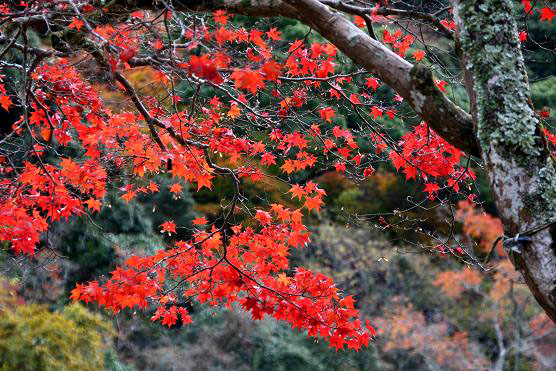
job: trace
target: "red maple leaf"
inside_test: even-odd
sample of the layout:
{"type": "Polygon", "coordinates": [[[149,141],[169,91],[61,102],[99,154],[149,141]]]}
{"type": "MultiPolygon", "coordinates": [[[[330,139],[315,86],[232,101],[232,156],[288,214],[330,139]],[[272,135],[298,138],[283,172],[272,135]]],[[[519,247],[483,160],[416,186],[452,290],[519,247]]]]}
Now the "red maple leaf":
{"type": "Polygon", "coordinates": [[[172,233],[176,233],[176,226],[174,222],[172,221],[165,221],[165,222],[161,224],[161,233],[165,233],[166,231],[170,236],[171,234],[172,233]]]}
{"type": "Polygon", "coordinates": [[[5,111],[9,111],[10,106],[14,104],[13,103],[10,97],[5,95],[1,96],[0,97],[0,104],[5,111]]]}
{"type": "Polygon", "coordinates": [[[277,62],[273,60],[272,60],[263,64],[261,70],[264,74],[265,75],[265,79],[268,80],[276,81],[280,73],[282,66],[277,62]]]}
{"type": "Polygon", "coordinates": [[[79,31],[79,30],[83,27],[84,23],[83,21],[75,17],[74,17],[68,27],[70,29],[75,29],[79,31]]]}
{"type": "Polygon", "coordinates": [[[424,58],[425,54],[425,52],[421,50],[417,50],[413,53],[413,57],[414,57],[416,61],[420,61],[424,58]]]}
{"type": "Polygon", "coordinates": [[[205,217],[199,217],[192,220],[193,224],[198,225],[206,225],[208,223],[205,217]]]}
{"type": "Polygon", "coordinates": [[[552,20],[556,15],[556,11],[553,10],[548,6],[545,7],[539,10],[540,14],[540,20],[543,21],[547,21],[552,22],[552,20]]]}
{"type": "Polygon", "coordinates": [[[91,198],[84,202],[85,203],[86,203],[89,209],[95,211],[99,212],[100,210],[101,204],[100,200],[94,199],[95,198],[91,198]]]}
{"type": "Polygon", "coordinates": [[[269,213],[261,210],[257,210],[255,217],[262,225],[266,225],[270,223],[272,219],[269,213]]]}
{"type": "Polygon", "coordinates": [[[300,201],[302,198],[305,194],[305,190],[300,185],[296,184],[292,186],[288,192],[292,193],[292,199],[295,197],[297,197],[300,201]]]}
{"type": "Polygon", "coordinates": [[[250,69],[244,69],[242,70],[236,70],[232,73],[230,77],[234,80],[236,87],[241,89],[245,89],[249,91],[253,94],[256,94],[257,90],[265,87],[262,74],[258,71],[248,70],[250,69]]]}
{"type": "Polygon", "coordinates": [[[176,194],[181,193],[183,189],[183,186],[179,183],[175,183],[170,186],[170,192],[176,194]]]}
{"type": "Polygon", "coordinates": [[[320,195],[316,195],[318,196],[310,197],[306,197],[306,202],[305,200],[304,206],[308,207],[309,212],[314,209],[316,209],[318,213],[320,211],[320,207],[323,203],[322,199],[320,195]]]}
{"type": "Polygon", "coordinates": [[[335,116],[335,112],[333,108],[331,107],[326,107],[324,108],[319,110],[320,115],[322,119],[330,123],[331,123],[331,119],[335,116]]]}
{"type": "Polygon", "coordinates": [[[277,28],[273,27],[267,32],[266,33],[269,38],[269,39],[277,41],[281,40],[281,33],[277,28]]]}
{"type": "Polygon", "coordinates": [[[425,187],[424,191],[426,192],[431,196],[441,188],[436,184],[434,183],[427,183],[426,185],[425,183],[425,187]]]}
{"type": "Polygon", "coordinates": [[[367,78],[366,80],[366,84],[364,84],[368,87],[373,88],[374,91],[376,91],[379,85],[378,79],[374,78],[367,78]]]}
{"type": "Polygon", "coordinates": [[[213,13],[214,22],[224,25],[228,22],[228,16],[225,10],[218,10],[213,13]]]}

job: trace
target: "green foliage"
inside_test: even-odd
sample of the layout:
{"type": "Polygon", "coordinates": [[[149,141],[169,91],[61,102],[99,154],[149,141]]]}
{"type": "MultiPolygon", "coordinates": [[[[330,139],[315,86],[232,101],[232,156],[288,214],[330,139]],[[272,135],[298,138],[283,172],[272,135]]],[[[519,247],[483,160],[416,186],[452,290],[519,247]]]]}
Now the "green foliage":
{"type": "Polygon", "coordinates": [[[536,108],[542,108],[543,106],[547,106],[552,108],[556,108],[556,76],[551,76],[548,78],[531,84],[531,93],[533,102],[536,108]]]}
{"type": "MultiPolygon", "coordinates": [[[[172,235],[171,241],[191,239],[192,229],[192,221],[195,217],[193,211],[194,201],[186,185],[184,185],[183,190],[180,195],[176,196],[169,192],[170,185],[175,182],[168,179],[160,179],[160,192],[145,194],[138,199],[142,207],[141,218],[146,222],[150,222],[152,232],[156,234],[160,231],[160,225],[166,221],[170,220],[174,221],[177,227],[177,235],[172,235]]],[[[147,233],[143,230],[142,233],[147,233]]]]}
{"type": "Polygon", "coordinates": [[[161,245],[162,240],[154,231],[155,226],[143,207],[137,202],[126,203],[122,199],[115,196],[108,196],[109,206],[104,208],[91,219],[81,218],[70,223],[65,223],[58,226],[58,232],[61,237],[60,245],[63,255],[68,257],[75,265],[71,272],[67,285],[71,290],[76,282],[82,282],[92,279],[113,269],[117,261],[117,257],[126,251],[147,251],[161,245]]]}
{"type": "Polygon", "coordinates": [[[551,76],[543,80],[531,84],[531,95],[534,106],[538,110],[548,110],[550,114],[550,117],[545,119],[549,126],[552,126],[551,132],[553,132],[556,127],[556,76],[551,76]]]}
{"type": "Polygon", "coordinates": [[[409,218],[405,220],[414,219],[415,223],[409,221],[405,224],[399,224],[402,219],[392,210],[404,210],[408,208],[408,200],[418,200],[421,196],[421,190],[416,186],[409,187],[403,173],[396,174],[390,167],[380,164],[376,172],[371,176],[356,183],[345,179],[335,173],[330,172],[320,177],[317,182],[326,190],[328,196],[324,199],[327,206],[326,211],[334,222],[351,225],[357,225],[363,220],[367,220],[377,225],[379,215],[383,215],[384,220],[392,226],[385,231],[394,242],[399,240],[415,242],[422,239],[426,240],[428,236],[415,233],[415,228],[420,228],[424,231],[442,227],[442,223],[433,211],[421,210],[417,211],[411,210],[403,213],[409,218]]]}
{"type": "Polygon", "coordinates": [[[17,306],[13,309],[6,309],[0,312],[0,370],[101,370],[104,366],[107,347],[105,338],[113,334],[113,330],[109,322],[103,320],[101,316],[90,312],[80,304],[73,304],[64,308],[63,312],[51,312],[44,306],[33,304],[17,306]]]}
{"type": "Polygon", "coordinates": [[[187,240],[190,236],[192,230],[193,208],[193,199],[185,186],[179,197],[174,197],[169,191],[170,180],[160,179],[155,179],[160,185],[160,192],[146,194],[128,203],[114,194],[107,195],[107,206],[90,218],[80,218],[70,223],[63,223],[58,226],[58,232],[62,238],[59,244],[63,255],[68,257],[74,265],[67,283],[68,289],[73,289],[75,282],[82,282],[90,280],[107,273],[114,268],[120,258],[130,253],[151,252],[163,246],[164,242],[160,233],[160,225],[167,220],[173,220],[179,228],[177,236],[172,236],[172,240],[177,239],[187,240]]]}
{"type": "Polygon", "coordinates": [[[134,369],[132,366],[122,363],[118,357],[117,353],[113,349],[109,349],[105,352],[104,363],[104,371],[133,371],[134,369]]]}
{"type": "Polygon", "coordinates": [[[236,308],[229,310],[204,306],[193,306],[196,310],[192,312],[193,322],[186,327],[167,330],[155,325],[133,325],[136,330],[129,338],[137,344],[142,344],[141,349],[136,350],[132,357],[138,369],[165,370],[176,368],[177,363],[182,370],[343,370],[381,370],[383,366],[378,359],[376,348],[371,344],[369,348],[357,352],[349,351],[337,352],[326,344],[308,339],[306,332],[296,332],[283,323],[267,318],[260,321],[254,321],[247,315],[236,308]]]}

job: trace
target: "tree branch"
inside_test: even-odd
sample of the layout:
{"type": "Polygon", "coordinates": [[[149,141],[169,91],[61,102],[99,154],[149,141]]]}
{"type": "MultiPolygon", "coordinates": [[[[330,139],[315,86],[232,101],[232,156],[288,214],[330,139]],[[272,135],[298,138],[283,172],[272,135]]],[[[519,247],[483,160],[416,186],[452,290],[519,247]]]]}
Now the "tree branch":
{"type": "Polygon", "coordinates": [[[337,0],[320,0],[321,3],[349,14],[358,15],[362,17],[369,16],[370,14],[382,16],[395,16],[413,19],[419,19],[430,23],[437,27],[438,30],[441,34],[449,39],[453,39],[453,32],[442,24],[438,18],[435,15],[427,13],[409,10],[381,7],[376,10],[370,7],[363,7],[346,4],[344,2],[337,0]]]}
{"type": "MultiPolygon", "coordinates": [[[[230,12],[251,16],[282,16],[300,20],[313,28],[361,67],[375,74],[408,102],[419,116],[428,123],[430,127],[454,146],[474,156],[481,156],[475,135],[471,116],[451,101],[438,90],[432,78],[432,73],[422,65],[413,65],[400,57],[381,43],[368,35],[340,13],[332,10],[320,0],[269,0],[264,2],[253,0],[203,0],[179,1],[173,3],[174,11],[195,11],[204,12],[224,9],[230,12]]],[[[164,6],[161,1],[156,4],[152,0],[114,0],[107,6],[106,13],[119,14],[139,9],[151,9],[164,6]]]]}
{"type": "MultiPolygon", "coordinates": [[[[297,19],[312,27],[360,66],[375,74],[408,102],[420,117],[424,119],[439,135],[456,147],[474,156],[480,156],[480,150],[475,136],[472,118],[469,114],[448,99],[436,86],[432,78],[432,73],[422,65],[413,65],[400,57],[381,43],[374,39],[358,28],[341,14],[332,10],[320,0],[271,0],[263,2],[254,0],[223,0],[219,1],[201,0],[195,0],[186,2],[178,1],[174,3],[174,11],[196,11],[203,12],[224,9],[230,12],[251,16],[282,16],[297,19]]],[[[153,0],[140,0],[131,3],[134,8],[153,9],[153,0]]],[[[131,2],[122,0],[112,2],[121,6],[131,2]]]]}
{"type": "Polygon", "coordinates": [[[436,86],[433,80],[431,71],[420,64],[413,65],[400,57],[378,41],[373,39],[340,14],[332,11],[325,5],[317,0],[286,0],[297,8],[303,22],[308,24],[320,33],[360,66],[376,74],[388,85],[407,101],[420,116],[440,135],[446,140],[455,146],[474,156],[479,156],[480,152],[473,129],[473,122],[471,116],[448,99],[436,86]]]}

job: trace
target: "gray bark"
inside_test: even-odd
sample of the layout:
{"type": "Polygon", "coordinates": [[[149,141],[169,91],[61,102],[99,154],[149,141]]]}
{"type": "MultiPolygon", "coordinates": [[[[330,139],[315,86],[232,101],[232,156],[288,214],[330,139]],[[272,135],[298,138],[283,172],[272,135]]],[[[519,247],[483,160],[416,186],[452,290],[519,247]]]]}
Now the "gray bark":
{"type": "Polygon", "coordinates": [[[459,34],[467,69],[472,78],[473,89],[476,99],[476,117],[477,135],[482,151],[482,156],[496,201],[497,208],[503,221],[507,236],[526,235],[533,241],[521,244],[518,251],[509,251],[513,263],[522,274],[535,297],[551,319],[556,322],[556,229],[548,224],[556,220],[556,172],[554,162],[545,146],[539,127],[539,121],[530,103],[529,85],[521,52],[516,23],[512,13],[512,4],[510,0],[456,0],[454,6],[454,15],[460,30],[459,34]]]}

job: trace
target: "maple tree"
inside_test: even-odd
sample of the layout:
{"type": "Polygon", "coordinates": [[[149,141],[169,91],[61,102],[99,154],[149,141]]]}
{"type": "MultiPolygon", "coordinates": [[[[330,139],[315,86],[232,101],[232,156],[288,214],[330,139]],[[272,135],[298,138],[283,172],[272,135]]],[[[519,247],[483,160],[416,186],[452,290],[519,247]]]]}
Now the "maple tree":
{"type": "MultiPolygon", "coordinates": [[[[551,319],[556,319],[554,234],[556,178],[552,149],[555,139],[531,105],[512,6],[508,0],[484,0],[478,12],[470,1],[452,2],[460,17],[454,17],[450,5],[428,12],[396,7],[385,1],[362,3],[308,0],[265,2],[206,1],[183,3],[55,0],[20,2],[0,2],[1,42],[21,55],[17,61],[0,61],[0,69],[19,73],[15,93],[0,84],[0,104],[7,111],[19,110],[20,114],[0,144],[0,241],[7,241],[15,253],[33,255],[49,223],[99,212],[109,189],[116,186],[125,202],[161,190],[154,177],[164,173],[175,180],[168,189],[177,198],[187,182],[196,190],[212,189],[216,178],[227,178],[233,183],[233,196],[222,204],[222,213],[216,220],[197,219],[191,240],[176,240],[151,255],[130,257],[104,281],[79,284],[72,292],[72,299],[97,303],[115,312],[130,308],[157,307],[153,319],[169,326],[192,321],[183,302],[196,301],[229,307],[236,302],[256,319],[269,315],[326,340],[336,349],[365,347],[376,331],[368,321],[361,323],[352,296],[343,296],[329,277],[301,268],[292,270],[287,259],[292,248],[303,248],[311,237],[303,218],[322,209],[326,193],[313,179],[320,172],[333,170],[359,180],[373,175],[376,164],[387,161],[423,192],[421,206],[428,202],[451,206],[455,199],[476,200],[472,162],[480,158],[493,185],[508,244],[514,244],[511,257],[551,319]],[[447,97],[449,82],[435,79],[423,62],[436,60],[423,37],[399,22],[422,20],[440,37],[456,42],[470,101],[470,115],[447,97]],[[243,195],[244,183],[261,181],[273,176],[288,184],[292,205],[272,204],[252,206],[243,195]],[[233,21],[234,14],[295,18],[313,28],[302,39],[283,40],[279,29],[266,22],[256,27],[233,21]],[[94,84],[98,73],[123,97],[118,105],[111,105],[94,84]],[[157,93],[149,92],[128,78],[133,69],[148,69],[157,93]],[[399,138],[394,137],[410,107],[421,118],[399,138]],[[33,45],[28,35],[32,29],[51,37],[51,46],[33,45]],[[376,90],[385,85],[393,89],[392,99],[381,99],[376,90]],[[491,12],[508,25],[502,32],[495,32],[491,12]],[[313,29],[329,41],[309,36],[313,29]]],[[[452,232],[446,240],[431,233],[436,248],[475,263],[477,258],[462,247],[452,232]]],[[[537,13],[542,21],[552,22],[553,7],[523,3],[525,14],[537,13]]],[[[172,237],[181,226],[168,219],[160,224],[160,232],[172,237]]],[[[390,225],[383,217],[375,219],[381,225],[390,225]]]]}

